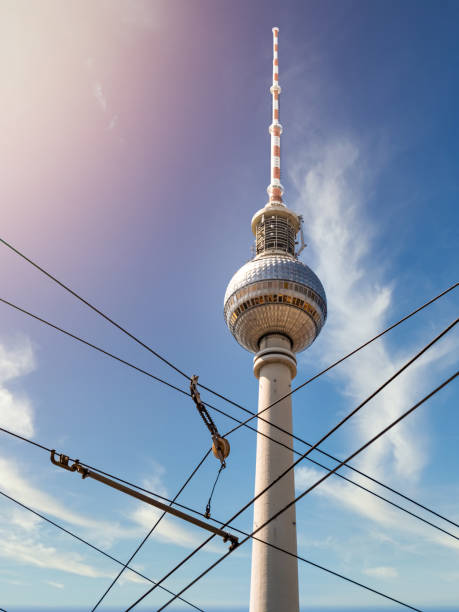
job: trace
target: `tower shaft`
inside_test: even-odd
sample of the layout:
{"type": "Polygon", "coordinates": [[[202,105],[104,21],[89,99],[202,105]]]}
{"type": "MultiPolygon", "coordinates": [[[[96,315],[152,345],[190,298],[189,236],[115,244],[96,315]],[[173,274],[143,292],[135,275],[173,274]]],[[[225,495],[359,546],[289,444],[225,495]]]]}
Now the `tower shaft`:
{"type": "MultiPolygon", "coordinates": [[[[250,612],[299,612],[298,575],[297,559],[256,540],[252,542],[252,564],[250,606],[250,612]]],[[[290,349],[291,345],[287,338],[279,334],[272,334],[263,338],[260,344],[261,349],[254,357],[254,374],[259,380],[259,412],[291,391],[291,381],[296,373],[296,359],[290,349]]],[[[258,424],[255,495],[267,487],[270,483],[293,463],[293,452],[269,439],[264,434],[290,447],[292,441],[287,434],[280,431],[261,419],[258,424]]],[[[294,498],[294,471],[292,470],[254,502],[254,530],[264,523],[294,498]]],[[[297,555],[295,506],[293,506],[257,533],[261,539],[297,555]]],[[[265,413],[263,418],[288,432],[292,432],[292,416],[291,397],[288,397],[265,413]]]]}

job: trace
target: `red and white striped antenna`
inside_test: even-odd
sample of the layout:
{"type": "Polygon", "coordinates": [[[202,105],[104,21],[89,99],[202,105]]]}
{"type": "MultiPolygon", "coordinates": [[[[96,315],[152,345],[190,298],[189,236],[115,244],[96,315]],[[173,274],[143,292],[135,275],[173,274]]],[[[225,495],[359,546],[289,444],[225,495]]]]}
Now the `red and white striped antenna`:
{"type": "Polygon", "coordinates": [[[267,189],[269,197],[269,203],[275,205],[283,204],[282,198],[283,192],[283,188],[280,182],[280,136],[282,133],[282,126],[279,122],[279,96],[281,92],[281,88],[279,85],[278,40],[279,27],[273,27],[273,82],[270,91],[272,95],[272,123],[269,128],[271,136],[271,153],[270,176],[271,182],[267,189]]]}

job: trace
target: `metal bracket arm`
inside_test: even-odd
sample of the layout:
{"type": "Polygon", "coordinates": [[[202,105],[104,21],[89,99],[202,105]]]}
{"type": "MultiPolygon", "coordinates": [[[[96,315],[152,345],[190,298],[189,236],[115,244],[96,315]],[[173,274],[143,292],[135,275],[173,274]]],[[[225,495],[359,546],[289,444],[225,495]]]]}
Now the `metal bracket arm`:
{"type": "Polygon", "coordinates": [[[208,531],[223,538],[224,542],[230,541],[230,550],[232,550],[240,543],[236,536],[172,507],[125,486],[96,472],[91,471],[80,464],[79,460],[75,460],[72,465],[68,465],[70,460],[68,456],[62,454],[58,455],[59,459],[56,461],[56,451],[51,449],[51,462],[55,465],[60,467],[68,471],[81,473],[83,479],[89,477],[142,501],[165,512],[173,515],[208,531]]]}

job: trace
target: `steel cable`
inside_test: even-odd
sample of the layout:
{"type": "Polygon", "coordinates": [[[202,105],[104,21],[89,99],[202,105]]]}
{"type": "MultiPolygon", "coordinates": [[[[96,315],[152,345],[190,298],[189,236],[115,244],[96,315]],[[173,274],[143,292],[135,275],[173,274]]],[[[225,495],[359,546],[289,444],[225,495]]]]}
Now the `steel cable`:
{"type": "MultiPolygon", "coordinates": [[[[75,297],[109,322],[155,356],[184,377],[189,379],[190,377],[165,358],[120,325],[66,285],[29,258],[24,254],[0,237],[2,243],[75,297]]],[[[438,295],[425,303],[382,332],[378,334],[340,359],[312,378],[298,386],[283,397],[264,409],[265,411],[302,388],[343,361],[391,330],[440,298],[457,287],[459,283],[455,283],[438,295]]],[[[223,395],[204,385],[199,383],[200,387],[206,390],[214,395],[235,406],[241,408],[241,406],[223,395]]]]}
{"type": "MultiPolygon", "coordinates": [[[[70,332],[0,297],[1,302],[91,348],[165,385],[186,396],[190,396],[190,393],[117,356],[70,332]]],[[[459,524],[449,519],[445,516],[358,469],[350,465],[346,465],[347,468],[426,511],[459,528],[459,524]]],[[[269,439],[279,445],[291,451],[300,456],[300,452],[263,432],[259,432],[253,427],[248,424],[251,419],[242,421],[207,402],[202,402],[209,408],[240,424],[226,433],[225,437],[232,434],[243,426],[260,435],[269,439]]],[[[336,475],[399,509],[455,538],[451,533],[439,527],[386,498],[340,474],[336,475]]],[[[294,434],[290,433],[242,406],[236,405],[241,409],[267,423],[296,440],[310,447],[311,443],[294,434]]],[[[90,466],[86,466],[105,475],[116,479],[129,485],[157,496],[161,497],[134,484],[90,466]]],[[[317,452],[337,462],[341,460],[320,448],[316,448],[317,452]]],[[[327,470],[330,469],[307,456],[307,460],[327,470]]],[[[318,377],[319,374],[303,384],[307,384],[318,377]]]]}
{"type": "MultiPolygon", "coordinates": [[[[123,562],[81,537],[67,529],[40,513],[34,510],[30,507],[14,498],[2,491],[0,491],[0,495],[8,499],[24,509],[32,513],[41,519],[50,524],[103,555],[118,564],[124,566],[123,562]]],[[[131,567],[126,568],[140,577],[153,584],[157,584],[153,580],[131,567]]],[[[179,597],[180,600],[201,612],[205,612],[205,611],[183,598],[179,597]]],[[[174,593],[165,587],[160,586],[161,589],[174,596],[174,593]]]]}
{"type": "MultiPolygon", "coordinates": [[[[261,491],[230,519],[224,526],[228,525],[236,518],[246,510],[267,491],[305,458],[317,447],[360,410],[373,398],[379,393],[399,375],[405,370],[417,359],[437,342],[456,325],[459,319],[456,319],[438,335],[390,377],[362,402],[342,419],[305,453],[294,462],[266,487],[261,491]]],[[[183,561],[160,580],[159,584],[167,578],[211,540],[214,536],[210,536],[201,546],[197,548],[183,561]]],[[[157,587],[152,587],[126,611],[130,610],[157,587]]],[[[323,479],[336,471],[339,467],[334,467],[323,479]]],[[[434,392],[436,392],[448,383],[445,383],[434,392]]],[[[423,400],[424,401],[433,395],[433,392],[423,400]]],[[[338,466],[344,465],[345,462],[341,462],[338,466]]]]}
{"type": "MultiPolygon", "coordinates": [[[[94,612],[115,584],[125,570],[140,550],[167,513],[163,512],[143,539],[139,544],[128,560],[123,566],[116,577],[112,581],[103,594],[99,599],[94,607],[93,607],[91,612],[94,612]]],[[[185,482],[176,494],[170,504],[171,506],[181,494],[207,458],[210,453],[210,449],[198,463],[185,482]]]]}
{"type": "MultiPolygon", "coordinates": [[[[459,375],[459,371],[457,371],[427,395],[406,411],[363,445],[358,450],[354,452],[331,471],[313,484],[305,491],[290,502],[256,529],[246,538],[239,543],[242,545],[286,510],[296,503],[319,485],[340,468],[344,466],[345,462],[351,460],[381,437],[425,402],[454,380],[459,375]]],[[[228,551],[208,568],[178,593],[181,595],[199,580],[231,554],[232,551],[228,551]]],[[[381,593],[378,594],[411,609],[421,612],[419,609],[381,593]]],[[[153,587],[125,611],[128,612],[150,592],[157,587],[153,587]]],[[[267,488],[270,488],[285,475],[285,471],[275,479],[267,488]]],[[[156,612],[160,612],[176,599],[175,597],[159,608],[156,612]]],[[[196,549],[196,552],[211,540],[212,536],[196,549]]],[[[228,521],[228,525],[244,508],[228,521]]],[[[182,561],[173,571],[174,571],[186,561],[182,561]]],[[[167,577],[164,577],[157,583],[160,584],[167,577]]],[[[368,587],[360,584],[358,585],[368,589],[368,587]]],[[[186,558],[188,559],[194,554],[192,553],[186,558]]],[[[173,573],[169,572],[168,576],[173,573]]]]}
{"type": "MultiPolygon", "coordinates": [[[[170,504],[178,507],[189,512],[211,520],[219,525],[223,526],[224,522],[198,510],[189,506],[183,504],[176,501],[177,497],[170,499],[166,497],[120,477],[107,472],[101,469],[80,461],[81,465],[93,471],[97,472],[131,487],[160,499],[170,504]]],[[[391,500],[380,495],[374,491],[338,473],[336,471],[334,475],[400,510],[458,541],[459,537],[437,525],[401,506],[391,500]]],[[[0,427],[0,431],[6,433],[47,451],[52,452],[48,448],[34,441],[18,435],[6,429],[0,427]]],[[[309,457],[304,457],[310,462],[328,472],[332,469],[309,457]]],[[[302,456],[300,452],[280,442],[287,450],[293,451],[297,456],[302,456]]],[[[430,511],[446,521],[456,525],[454,522],[431,510],[430,511]]],[[[210,448],[199,464],[200,465],[210,452],[210,448]]],[[[340,463],[341,459],[333,458],[336,462],[340,463]]],[[[266,435],[267,438],[275,442],[276,440],[266,435]]],[[[255,432],[257,431],[249,426],[247,426],[255,432]]],[[[409,498],[407,498],[414,503],[418,503],[409,498]]],[[[69,461],[75,461],[73,458],[69,461]]],[[[345,467],[351,467],[347,464],[345,467]]],[[[245,532],[239,532],[245,534],[245,532]]]]}
{"type": "Polygon", "coordinates": [[[0,241],[6,246],[33,266],[75,297],[122,332],[178,373],[189,380],[190,377],[168,360],[115,321],[69,287],[44,269],[2,238],[0,238],[0,241]]]}

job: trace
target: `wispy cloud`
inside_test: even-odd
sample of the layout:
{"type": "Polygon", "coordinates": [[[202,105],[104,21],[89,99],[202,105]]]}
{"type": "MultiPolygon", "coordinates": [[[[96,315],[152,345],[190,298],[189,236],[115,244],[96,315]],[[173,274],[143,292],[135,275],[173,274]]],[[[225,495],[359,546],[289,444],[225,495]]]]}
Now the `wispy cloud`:
{"type": "Polygon", "coordinates": [[[33,411],[32,406],[29,400],[24,394],[14,393],[5,386],[5,383],[12,380],[30,373],[35,367],[35,360],[33,351],[30,342],[25,339],[13,346],[8,348],[5,344],[0,343],[0,425],[5,428],[13,430],[16,433],[26,436],[32,436],[34,432],[33,421],[33,411]]]}
{"type": "MultiPolygon", "coordinates": [[[[57,548],[44,543],[37,534],[26,536],[21,532],[4,529],[0,529],[0,556],[21,564],[30,565],[47,570],[55,570],[66,573],[92,578],[114,578],[118,571],[116,567],[111,571],[102,570],[87,562],[83,556],[77,553],[57,548]]],[[[145,580],[130,572],[126,572],[123,582],[145,583],[145,580]]],[[[63,587],[60,583],[53,581],[46,582],[58,589],[63,587]]]]}
{"type": "MultiPolygon", "coordinates": [[[[138,529],[129,529],[118,523],[93,519],[72,510],[64,503],[34,485],[21,471],[16,461],[0,456],[0,475],[1,489],[12,497],[38,511],[66,522],[86,529],[92,539],[102,545],[109,546],[117,539],[138,536],[138,529]]],[[[25,511],[17,510],[10,517],[11,524],[19,526],[26,530],[31,530],[41,521],[32,519],[25,511]]]]}
{"type": "Polygon", "coordinates": [[[25,537],[21,534],[5,530],[1,530],[0,547],[0,555],[14,561],[42,568],[58,570],[70,573],[93,578],[107,576],[107,574],[86,563],[81,555],[60,551],[53,547],[45,544],[36,537],[25,537]]]}
{"type": "MultiPolygon", "coordinates": [[[[313,244],[308,257],[325,286],[329,299],[329,317],[323,335],[320,357],[326,364],[381,331],[386,325],[394,293],[398,290],[394,281],[385,281],[386,270],[378,253],[373,250],[374,238],[377,230],[364,209],[364,192],[369,186],[365,174],[365,164],[356,145],[349,140],[342,140],[317,149],[315,161],[308,167],[311,156],[300,157],[292,176],[301,195],[296,207],[304,215],[313,244]]],[[[352,421],[353,449],[376,433],[412,404],[429,384],[428,368],[451,356],[452,342],[444,343],[436,350],[432,351],[411,368],[366,407],[352,421]]],[[[400,477],[416,481],[428,459],[425,431],[419,426],[418,419],[411,419],[397,427],[366,452],[359,461],[363,469],[382,478],[387,471],[400,477]]],[[[377,387],[414,353],[418,347],[410,347],[395,354],[388,351],[385,340],[381,339],[354,358],[344,362],[334,374],[344,385],[342,389],[353,405],[377,387]]]]}
{"type": "Polygon", "coordinates": [[[58,589],[62,589],[64,588],[64,584],[53,581],[46,581],[46,585],[47,584],[53,587],[58,589]]]}
{"type": "Polygon", "coordinates": [[[107,100],[104,94],[100,81],[96,81],[93,85],[93,93],[96,100],[103,112],[107,111],[107,100]]]}
{"type": "Polygon", "coordinates": [[[398,572],[394,567],[386,566],[380,566],[378,567],[374,567],[363,569],[363,573],[369,576],[386,579],[390,579],[398,577],[398,572]]]}
{"type": "Polygon", "coordinates": [[[108,131],[112,131],[116,126],[118,121],[118,116],[116,115],[114,115],[110,121],[110,122],[107,128],[108,131]]]}
{"type": "MultiPolygon", "coordinates": [[[[92,86],[93,95],[99,107],[103,113],[108,115],[109,119],[108,123],[106,126],[106,130],[111,132],[114,131],[118,123],[119,118],[117,114],[111,114],[107,98],[102,83],[100,79],[96,78],[92,86]]],[[[93,58],[88,58],[86,61],[86,65],[90,73],[93,71],[94,62],[93,58]]]]}
{"type": "MultiPolygon", "coordinates": [[[[371,178],[357,144],[347,139],[316,147],[300,156],[292,175],[300,196],[295,208],[305,216],[307,232],[311,238],[307,261],[323,281],[328,296],[329,317],[321,339],[320,355],[316,351],[313,356],[328,364],[378,333],[387,326],[393,299],[399,289],[395,280],[386,281],[389,263],[384,265],[375,249],[378,227],[365,210],[365,193],[371,186],[371,178]]],[[[423,391],[430,390],[436,370],[452,359],[455,340],[447,338],[431,350],[374,399],[346,427],[349,450],[355,450],[423,396],[423,391]]],[[[397,426],[353,462],[363,471],[382,480],[388,479],[396,487],[398,482],[404,491],[415,488],[429,459],[429,438],[425,417],[421,413],[397,426]]],[[[365,519],[364,526],[371,530],[377,524],[380,529],[406,536],[403,540],[458,549],[456,542],[424,526],[366,493],[332,477],[316,489],[317,494],[365,519]]],[[[356,405],[393,373],[427,342],[428,336],[417,345],[389,350],[387,340],[381,339],[341,365],[332,375],[340,384],[342,393],[348,400],[348,410],[356,405]]],[[[302,491],[324,474],[308,467],[300,467],[296,472],[296,485],[302,491]]],[[[370,575],[382,577],[397,577],[378,565],[365,571],[370,575]]],[[[371,483],[362,479],[362,484],[371,488],[371,483]]]]}
{"type": "MultiPolygon", "coordinates": [[[[186,548],[193,548],[201,544],[207,533],[198,528],[190,527],[186,526],[183,520],[177,518],[165,516],[158,525],[152,537],[156,538],[160,541],[170,544],[186,548]]],[[[137,506],[130,515],[131,520],[142,527],[146,532],[149,531],[161,515],[162,511],[151,506],[143,504],[137,506]]],[[[150,474],[144,479],[142,484],[146,488],[166,497],[169,497],[167,488],[164,483],[165,468],[155,461],[150,474]]],[[[211,552],[216,552],[220,553],[225,549],[218,540],[206,546],[204,550],[211,552]]]]}
{"type": "MultiPolygon", "coordinates": [[[[14,508],[10,511],[7,505],[0,514],[0,557],[8,559],[10,563],[33,566],[47,570],[56,570],[66,573],[92,578],[113,578],[117,572],[116,566],[112,571],[102,570],[87,561],[84,555],[67,549],[67,545],[72,542],[59,538],[59,547],[50,544],[54,532],[49,531],[47,524],[37,517],[25,511],[14,508]]],[[[143,582],[145,581],[129,571],[123,581],[136,582],[143,582]]],[[[59,589],[64,587],[57,581],[46,581],[49,585],[59,589]]],[[[98,530],[105,529],[105,523],[99,523],[98,530]]],[[[95,541],[95,531],[90,538],[95,541]]]]}
{"type": "MultiPolygon", "coordinates": [[[[333,481],[329,479],[315,489],[317,495],[324,497],[335,503],[337,507],[343,507],[368,521],[366,525],[377,525],[388,530],[392,538],[381,532],[374,533],[370,530],[371,537],[376,540],[389,542],[397,546],[402,543],[392,536],[396,534],[419,544],[421,542],[459,551],[459,542],[446,535],[432,529],[394,508],[389,507],[386,503],[363,491],[357,491],[355,487],[349,483],[333,481]]],[[[300,467],[295,471],[295,485],[299,491],[306,489],[324,475],[314,468],[300,467]]],[[[368,487],[368,481],[364,484],[368,487]]]]}

